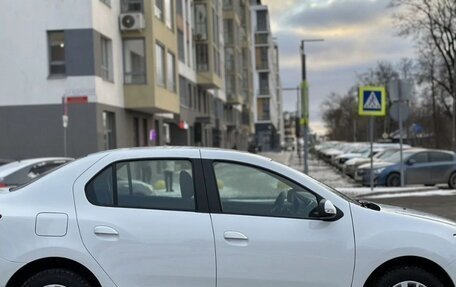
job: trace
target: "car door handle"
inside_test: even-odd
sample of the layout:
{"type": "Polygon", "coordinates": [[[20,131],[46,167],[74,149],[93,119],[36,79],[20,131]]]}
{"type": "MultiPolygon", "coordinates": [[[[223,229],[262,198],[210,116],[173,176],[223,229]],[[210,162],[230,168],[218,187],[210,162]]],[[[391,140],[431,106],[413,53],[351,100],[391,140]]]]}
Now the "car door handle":
{"type": "Polygon", "coordinates": [[[231,240],[248,241],[248,237],[245,235],[239,232],[233,231],[226,231],[224,234],[224,238],[227,240],[231,240]]]}
{"type": "Polygon", "coordinates": [[[118,231],[113,228],[106,226],[97,226],[94,228],[94,232],[96,235],[103,236],[117,236],[119,235],[118,231]]]}

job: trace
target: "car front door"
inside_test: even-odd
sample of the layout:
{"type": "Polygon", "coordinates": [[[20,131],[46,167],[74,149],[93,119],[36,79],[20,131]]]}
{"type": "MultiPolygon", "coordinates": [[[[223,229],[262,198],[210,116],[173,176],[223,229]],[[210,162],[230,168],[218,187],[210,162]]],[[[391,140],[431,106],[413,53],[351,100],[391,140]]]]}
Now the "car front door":
{"type": "Polygon", "coordinates": [[[404,166],[405,166],[406,184],[423,184],[430,183],[430,179],[429,156],[429,152],[420,152],[415,154],[408,158],[404,166]]]}
{"type": "Polygon", "coordinates": [[[434,184],[443,183],[448,183],[450,174],[454,170],[455,160],[454,155],[448,152],[433,151],[429,153],[430,157],[430,162],[429,166],[430,172],[430,178],[434,184]]]}
{"type": "Polygon", "coordinates": [[[83,242],[88,251],[119,287],[140,286],[209,287],[215,287],[215,251],[212,227],[209,213],[203,212],[204,200],[200,200],[203,191],[202,169],[199,158],[199,152],[194,150],[193,159],[183,158],[166,158],[128,159],[118,160],[107,157],[84,173],[75,183],[74,190],[78,221],[83,242]]]}
{"type": "Polygon", "coordinates": [[[351,286],[354,266],[354,243],[352,222],[349,214],[333,222],[326,222],[311,217],[320,199],[319,196],[290,180],[276,173],[243,163],[226,161],[205,161],[204,165],[209,193],[218,194],[220,202],[220,211],[211,213],[215,237],[217,260],[217,287],[300,287],[305,286],[322,287],[351,286]]]}

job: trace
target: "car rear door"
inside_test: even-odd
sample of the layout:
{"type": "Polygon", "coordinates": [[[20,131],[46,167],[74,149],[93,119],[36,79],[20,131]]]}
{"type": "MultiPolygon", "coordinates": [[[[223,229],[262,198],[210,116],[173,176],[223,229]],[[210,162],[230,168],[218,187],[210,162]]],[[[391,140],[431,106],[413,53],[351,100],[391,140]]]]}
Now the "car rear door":
{"type": "Polygon", "coordinates": [[[406,184],[425,184],[433,182],[430,178],[431,174],[430,175],[429,160],[429,152],[422,151],[424,152],[419,152],[411,156],[407,161],[405,165],[406,184]]]}
{"type": "Polygon", "coordinates": [[[440,183],[448,183],[449,178],[450,174],[454,169],[455,163],[454,155],[448,152],[433,151],[429,153],[430,157],[429,170],[430,168],[430,177],[433,183],[437,184],[440,183]]]}
{"type": "Polygon", "coordinates": [[[318,195],[271,171],[264,170],[253,165],[225,160],[204,160],[205,174],[209,197],[217,195],[219,199],[210,198],[217,257],[217,287],[286,287],[319,286],[330,287],[351,286],[355,254],[353,230],[350,213],[333,222],[327,222],[310,218],[310,213],[318,203],[318,195]],[[275,205],[282,200],[284,204],[279,208],[275,205]]]}
{"type": "Polygon", "coordinates": [[[140,286],[209,287],[215,287],[215,250],[210,216],[207,212],[207,203],[205,199],[204,183],[198,149],[182,153],[169,150],[156,155],[152,152],[144,154],[144,158],[137,157],[120,159],[107,156],[83,174],[74,184],[74,192],[79,226],[82,239],[88,251],[119,287],[140,286]]]}

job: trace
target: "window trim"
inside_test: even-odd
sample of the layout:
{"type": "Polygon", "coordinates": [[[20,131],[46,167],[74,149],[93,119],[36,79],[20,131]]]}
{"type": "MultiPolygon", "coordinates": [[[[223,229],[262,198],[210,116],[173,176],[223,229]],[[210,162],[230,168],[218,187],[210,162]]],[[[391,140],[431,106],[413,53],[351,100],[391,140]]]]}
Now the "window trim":
{"type": "Polygon", "coordinates": [[[48,61],[47,60],[48,72],[48,79],[59,78],[66,78],[67,76],[67,67],[66,56],[65,49],[66,51],[65,34],[65,30],[47,30],[46,33],[47,55],[48,61]],[[64,54],[64,60],[62,61],[53,61],[52,58],[52,53],[51,40],[50,36],[54,33],[61,33],[63,34],[64,54]],[[51,68],[54,62],[54,65],[63,65],[65,69],[65,73],[53,73],[52,74],[51,69],[51,68]]]}
{"type": "Polygon", "coordinates": [[[101,77],[103,81],[114,83],[114,63],[113,46],[112,39],[108,38],[109,37],[102,35],[104,34],[100,34],[100,40],[101,60],[100,67],[101,73],[101,77]],[[102,62],[107,61],[106,65],[102,62]]]}
{"type": "Polygon", "coordinates": [[[122,40],[122,73],[123,85],[148,85],[148,76],[147,69],[148,71],[147,62],[147,44],[145,38],[146,37],[123,37],[122,40]],[[125,48],[125,42],[129,41],[132,40],[140,40],[143,42],[144,56],[144,75],[145,81],[142,83],[127,83],[125,79],[126,79],[125,67],[126,65],[126,56],[124,46],[125,48]]]}
{"type": "Polygon", "coordinates": [[[109,163],[101,168],[86,181],[84,185],[84,196],[87,203],[94,207],[105,208],[115,208],[135,210],[136,209],[144,210],[165,211],[187,212],[200,213],[209,213],[209,205],[207,199],[205,178],[203,174],[203,167],[200,159],[179,157],[146,157],[142,158],[134,158],[118,160],[109,163]],[[117,176],[116,165],[120,163],[142,161],[173,161],[171,160],[180,161],[189,161],[192,167],[192,174],[194,190],[194,210],[188,210],[164,208],[129,207],[119,206],[117,202],[117,197],[113,199],[113,206],[100,205],[92,203],[87,196],[87,190],[88,186],[93,180],[107,169],[111,168],[113,173],[112,175],[113,195],[114,197],[114,188],[117,195],[117,182],[116,184],[117,176]]]}
{"type": "MultiPolygon", "coordinates": [[[[324,198],[310,189],[282,174],[276,172],[264,167],[240,161],[223,159],[202,159],[204,170],[204,176],[207,187],[207,194],[210,213],[238,216],[264,217],[269,218],[306,220],[321,221],[323,220],[319,218],[308,218],[274,215],[263,215],[247,214],[227,212],[223,211],[220,195],[217,184],[215,172],[213,165],[218,162],[235,164],[257,169],[277,176],[289,181],[315,196],[319,202],[324,198]]],[[[334,220],[336,221],[342,218],[345,213],[335,205],[338,215],[334,220]]]]}

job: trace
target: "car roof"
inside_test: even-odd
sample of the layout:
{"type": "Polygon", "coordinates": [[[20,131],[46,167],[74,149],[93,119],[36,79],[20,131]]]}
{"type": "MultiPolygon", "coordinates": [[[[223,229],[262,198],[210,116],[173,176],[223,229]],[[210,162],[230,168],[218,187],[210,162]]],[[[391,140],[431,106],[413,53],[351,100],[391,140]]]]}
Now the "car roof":
{"type": "Polygon", "coordinates": [[[41,162],[50,161],[68,161],[73,160],[73,158],[51,157],[44,157],[42,158],[37,158],[27,159],[11,162],[4,165],[0,166],[0,178],[8,175],[14,172],[30,165],[36,164],[41,162]]]}
{"type": "Polygon", "coordinates": [[[209,154],[215,158],[226,158],[231,156],[234,158],[240,158],[242,157],[244,161],[248,161],[250,159],[272,161],[272,159],[261,155],[250,153],[246,151],[242,151],[230,149],[217,148],[211,147],[204,147],[182,146],[156,146],[152,147],[142,147],[124,148],[101,151],[90,155],[99,155],[101,156],[105,154],[123,154],[127,155],[129,154],[133,154],[137,155],[138,151],[162,151],[165,153],[169,153],[171,157],[173,153],[176,152],[176,154],[184,154],[187,152],[190,154],[194,154],[196,151],[205,158],[204,154],[208,155],[209,154]]]}

